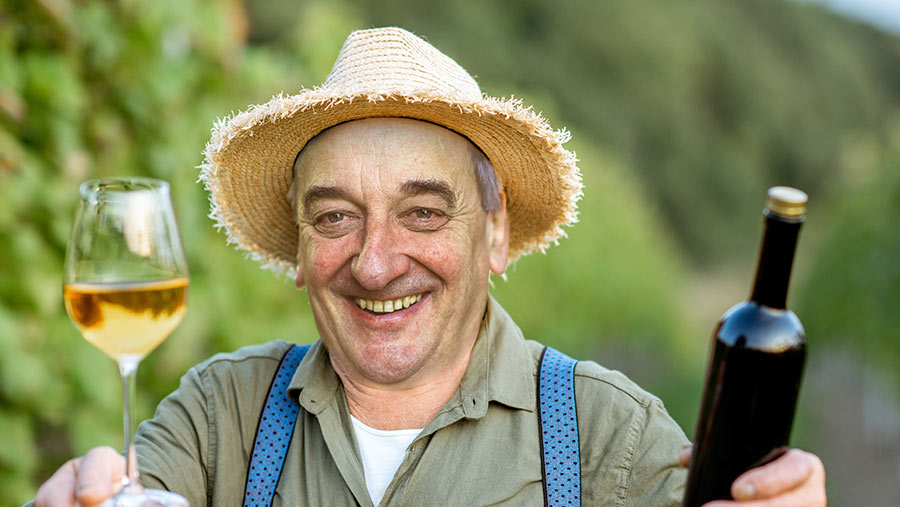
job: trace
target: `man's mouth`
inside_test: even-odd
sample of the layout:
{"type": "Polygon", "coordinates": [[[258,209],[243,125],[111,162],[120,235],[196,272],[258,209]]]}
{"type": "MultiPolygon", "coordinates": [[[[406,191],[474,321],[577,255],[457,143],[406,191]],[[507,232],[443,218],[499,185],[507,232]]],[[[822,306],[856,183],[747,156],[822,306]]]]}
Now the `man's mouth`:
{"type": "Polygon", "coordinates": [[[390,313],[407,308],[417,303],[422,297],[422,293],[392,300],[371,300],[360,298],[355,299],[356,304],[362,309],[377,313],[390,313]]]}

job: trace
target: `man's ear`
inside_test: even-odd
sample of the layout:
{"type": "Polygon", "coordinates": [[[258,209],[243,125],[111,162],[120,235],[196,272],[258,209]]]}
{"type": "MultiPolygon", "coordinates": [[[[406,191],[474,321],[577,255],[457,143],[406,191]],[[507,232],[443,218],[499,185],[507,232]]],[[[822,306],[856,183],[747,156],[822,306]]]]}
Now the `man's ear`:
{"type": "Polygon", "coordinates": [[[298,260],[297,269],[297,273],[295,278],[295,282],[297,289],[303,289],[305,284],[303,276],[303,270],[298,260]]]}
{"type": "Polygon", "coordinates": [[[505,271],[508,261],[509,235],[509,222],[506,204],[506,199],[505,190],[500,190],[500,207],[496,210],[489,212],[488,217],[489,263],[491,271],[498,275],[502,275],[505,271]]]}

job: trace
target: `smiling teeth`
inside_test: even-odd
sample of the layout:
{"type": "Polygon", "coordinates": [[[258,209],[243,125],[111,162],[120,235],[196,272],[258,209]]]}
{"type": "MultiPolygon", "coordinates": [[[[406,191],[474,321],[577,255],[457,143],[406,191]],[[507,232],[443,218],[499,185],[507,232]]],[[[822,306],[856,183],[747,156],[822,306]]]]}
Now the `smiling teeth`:
{"type": "Polygon", "coordinates": [[[356,304],[362,309],[371,311],[377,313],[388,313],[407,308],[422,299],[422,293],[393,300],[369,300],[361,298],[356,298],[356,304]]]}

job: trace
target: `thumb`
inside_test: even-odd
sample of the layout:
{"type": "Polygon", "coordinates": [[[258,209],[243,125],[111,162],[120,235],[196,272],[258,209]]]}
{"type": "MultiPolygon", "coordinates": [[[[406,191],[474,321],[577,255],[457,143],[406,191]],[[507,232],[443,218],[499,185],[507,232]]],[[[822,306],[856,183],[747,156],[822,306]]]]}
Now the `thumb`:
{"type": "Polygon", "coordinates": [[[92,505],[100,503],[113,495],[121,488],[125,465],[125,460],[120,454],[110,447],[100,447],[91,450],[81,459],[78,465],[75,494],[79,504],[92,505]]]}
{"type": "Polygon", "coordinates": [[[692,456],[692,452],[693,446],[691,445],[685,445],[679,453],[678,460],[682,467],[689,468],[690,462],[692,456]]]}

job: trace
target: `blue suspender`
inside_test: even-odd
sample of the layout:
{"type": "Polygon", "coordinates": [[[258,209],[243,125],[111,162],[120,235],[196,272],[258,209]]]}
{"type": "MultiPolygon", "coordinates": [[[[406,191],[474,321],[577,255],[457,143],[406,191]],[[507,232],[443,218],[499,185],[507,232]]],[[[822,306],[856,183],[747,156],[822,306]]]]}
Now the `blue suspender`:
{"type": "MultiPolygon", "coordinates": [[[[542,434],[541,447],[545,503],[547,507],[568,506],[580,506],[580,456],[574,390],[574,369],[576,361],[550,347],[546,347],[541,358],[538,383],[539,411],[539,426],[542,434]]],[[[285,354],[273,380],[260,419],[250,461],[243,505],[247,507],[270,506],[280,477],[300,407],[287,396],[287,388],[298,365],[311,346],[295,346],[285,354]]]]}
{"type": "Polygon", "coordinates": [[[550,347],[546,347],[541,358],[538,377],[539,425],[541,433],[542,473],[544,480],[545,505],[549,507],[566,506],[581,506],[580,454],[574,388],[574,372],[576,361],[568,356],[550,347]]]}
{"type": "Polygon", "coordinates": [[[280,477],[299,411],[299,405],[287,396],[287,389],[295,371],[311,345],[298,346],[294,345],[285,354],[272,381],[258,425],[256,437],[251,454],[243,507],[270,506],[280,477]]]}

